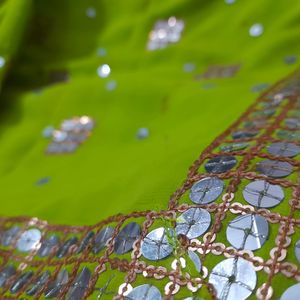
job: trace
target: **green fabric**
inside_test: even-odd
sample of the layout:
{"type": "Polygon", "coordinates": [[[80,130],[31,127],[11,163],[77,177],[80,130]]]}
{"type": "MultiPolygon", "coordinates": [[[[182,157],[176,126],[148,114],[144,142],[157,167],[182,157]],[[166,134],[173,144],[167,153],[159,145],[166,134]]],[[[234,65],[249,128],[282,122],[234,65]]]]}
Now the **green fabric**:
{"type": "MultiPolygon", "coordinates": [[[[31,0],[6,0],[0,7],[0,54],[9,60],[5,68],[0,70],[0,80],[7,76],[1,91],[0,148],[1,216],[27,215],[41,218],[53,223],[80,225],[93,224],[111,215],[149,209],[157,210],[166,208],[170,196],[184,179],[188,168],[206,146],[235,120],[258,96],[251,91],[252,86],[261,83],[273,83],[297,68],[283,63],[284,56],[300,53],[299,35],[300,31],[299,22],[300,2],[296,0],[238,0],[234,5],[227,5],[221,0],[129,0],[125,1],[109,0],[102,1],[82,0],[35,0],[33,7],[31,0]],[[72,155],[48,156],[43,153],[49,142],[40,135],[43,128],[51,124],[57,127],[63,119],[76,115],[89,115],[96,119],[97,125],[91,137],[72,155]],[[158,18],[167,18],[172,15],[182,18],[186,25],[180,42],[163,50],[151,52],[146,51],[147,35],[158,18]],[[202,72],[211,64],[227,65],[241,63],[241,69],[234,78],[196,81],[193,76],[202,72]],[[69,70],[71,82],[47,86],[48,73],[53,70],[69,70]],[[265,32],[261,37],[253,38],[248,35],[249,27],[256,22],[264,24],[265,32]],[[107,62],[113,69],[108,79],[100,79],[96,73],[97,66],[107,62]],[[147,127],[150,131],[149,139],[137,140],[135,136],[139,127],[147,127]],[[198,68],[192,73],[183,73],[183,64],[187,62],[194,62],[198,68]],[[95,19],[87,18],[85,12],[89,6],[95,7],[98,15],[95,19]],[[111,80],[117,80],[117,89],[108,92],[104,86],[111,80]],[[35,185],[39,178],[50,176],[50,182],[42,186],[35,185]],[[96,56],[98,47],[107,48],[107,55],[103,57],[96,56]],[[207,88],[206,83],[213,83],[215,87],[207,88]]],[[[274,278],[276,286],[275,299],[293,282],[279,275],[274,278]]],[[[113,284],[115,288],[124,281],[124,274],[118,273],[113,284]]],[[[224,257],[212,257],[208,262],[209,269],[224,257]]],[[[266,280],[266,274],[260,271],[258,287],[266,280]]],[[[111,272],[99,278],[104,285],[111,272]]],[[[261,250],[261,256],[268,257],[268,248],[261,250]]],[[[201,289],[202,296],[206,299],[205,291],[201,289]]],[[[270,236],[275,236],[275,227],[270,236]]]]}

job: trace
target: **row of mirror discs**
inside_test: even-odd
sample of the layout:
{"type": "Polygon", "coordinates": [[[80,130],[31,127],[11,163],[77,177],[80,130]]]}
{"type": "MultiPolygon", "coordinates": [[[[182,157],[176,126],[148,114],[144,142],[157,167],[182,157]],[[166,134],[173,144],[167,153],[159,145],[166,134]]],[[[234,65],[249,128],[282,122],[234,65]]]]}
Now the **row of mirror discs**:
{"type": "MultiPolygon", "coordinates": [[[[243,192],[243,196],[246,201],[250,204],[256,207],[263,208],[270,208],[274,207],[278,205],[282,202],[284,198],[284,194],[283,190],[279,185],[275,185],[271,184],[266,181],[262,180],[257,180],[250,183],[244,188],[243,192]]],[[[216,177],[206,177],[194,183],[190,191],[189,196],[192,202],[199,204],[207,204],[212,202],[216,200],[222,193],[224,189],[224,182],[220,179],[216,177]]]]}
{"type": "MultiPolygon", "coordinates": [[[[261,248],[268,238],[269,232],[269,226],[267,221],[263,216],[247,214],[248,215],[242,215],[237,217],[228,224],[226,232],[227,239],[231,245],[237,249],[241,249],[256,250],[261,248]]],[[[281,186],[270,184],[269,182],[262,180],[256,180],[246,185],[242,193],[245,200],[253,206],[260,208],[271,208],[280,204],[284,198],[284,192],[281,186]]],[[[224,187],[224,183],[221,179],[214,177],[208,177],[200,180],[193,185],[190,192],[190,199],[197,204],[206,204],[214,201],[222,194],[224,187]]],[[[194,238],[191,232],[187,231],[189,227],[188,226],[184,233],[190,238],[194,238]]],[[[203,218],[204,224],[208,219],[203,218]]],[[[299,251],[299,260],[300,258],[300,249],[299,251]]]]}
{"type": "MultiPolygon", "coordinates": [[[[104,248],[113,235],[114,228],[109,226],[105,227],[99,233],[90,232],[80,241],[74,236],[61,243],[58,237],[54,234],[42,240],[42,235],[40,229],[32,228],[22,232],[20,226],[14,226],[1,233],[0,240],[1,244],[6,247],[11,246],[15,246],[18,251],[23,252],[37,251],[37,256],[44,257],[54,254],[57,258],[61,258],[67,255],[72,247],[76,254],[80,253],[90,246],[95,255],[104,248]]],[[[200,236],[207,231],[211,223],[211,217],[208,211],[200,208],[191,208],[178,216],[175,229],[159,228],[155,229],[148,234],[143,241],[142,252],[145,257],[151,260],[158,260],[170,255],[173,251],[173,247],[170,242],[170,238],[176,238],[176,235],[185,235],[187,238],[192,239],[200,236]]],[[[132,250],[134,242],[140,237],[141,231],[140,225],[132,221],[123,227],[114,240],[114,252],[117,254],[124,254],[132,250]]]]}
{"type": "MultiPolygon", "coordinates": [[[[270,144],[267,148],[267,150],[270,154],[274,156],[293,157],[297,156],[300,152],[300,147],[290,142],[277,142],[270,144]]],[[[232,143],[220,146],[220,150],[223,152],[230,152],[243,150],[249,146],[249,144],[245,142],[242,142],[238,143],[232,143]]]]}
{"type": "MultiPolygon", "coordinates": [[[[280,178],[285,177],[289,175],[293,172],[293,166],[289,162],[281,161],[274,159],[265,159],[256,164],[256,170],[262,174],[274,178],[280,178]]],[[[205,168],[208,173],[218,174],[227,172],[231,170],[237,163],[237,159],[233,156],[219,155],[207,161],[205,165],[205,168]]],[[[278,156],[279,155],[287,157],[292,157],[299,154],[300,148],[296,145],[289,143],[275,143],[269,146],[268,150],[270,154],[278,156]]],[[[223,146],[223,149],[227,152],[231,151],[235,145],[228,145],[227,147],[223,146]]]]}
{"type": "MultiPolygon", "coordinates": [[[[92,231],[90,232],[80,241],[74,235],[61,244],[59,237],[54,234],[44,239],[41,239],[42,235],[40,229],[32,228],[21,233],[21,230],[19,226],[14,226],[0,234],[0,239],[1,245],[6,247],[11,246],[15,246],[18,251],[23,252],[29,252],[37,249],[37,256],[42,257],[46,257],[54,254],[57,258],[61,258],[67,255],[70,249],[75,247],[75,253],[77,254],[83,252],[89,245],[91,248],[93,253],[96,254],[104,248],[113,235],[114,229],[113,227],[108,226],[104,228],[96,234],[92,231]]],[[[123,254],[132,250],[133,244],[140,235],[141,231],[140,227],[136,222],[132,222],[125,225],[115,238],[114,247],[115,254],[123,254]]]]}
{"type": "Polygon", "coordinates": [[[48,270],[35,275],[33,271],[26,271],[17,275],[17,271],[13,265],[6,265],[0,273],[0,287],[4,287],[8,286],[10,293],[15,294],[22,290],[22,288],[28,285],[28,287],[25,291],[26,295],[33,297],[39,293],[43,292],[45,298],[48,299],[57,298],[62,290],[64,289],[70,280],[72,280],[71,286],[67,292],[66,299],[71,300],[82,299],[89,284],[91,277],[91,272],[88,268],[84,267],[73,280],[70,273],[65,269],[63,269],[57,274],[53,274],[48,270]],[[12,278],[16,276],[16,280],[12,278]]]}
{"type": "Polygon", "coordinates": [[[91,132],[95,125],[94,121],[91,117],[85,116],[79,117],[72,117],[74,118],[64,120],[61,124],[59,129],[57,130],[50,126],[44,129],[43,134],[45,138],[51,138],[51,141],[47,148],[46,152],[49,154],[55,154],[70,153],[75,151],[78,147],[81,144],[88,138],[91,132]]]}

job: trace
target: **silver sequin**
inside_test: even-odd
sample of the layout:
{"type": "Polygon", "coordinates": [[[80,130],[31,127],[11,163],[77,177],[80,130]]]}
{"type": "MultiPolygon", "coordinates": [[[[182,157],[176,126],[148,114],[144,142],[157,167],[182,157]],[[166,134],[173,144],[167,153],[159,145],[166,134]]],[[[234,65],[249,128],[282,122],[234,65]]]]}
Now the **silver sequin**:
{"type": "Polygon", "coordinates": [[[299,154],[300,152],[300,147],[292,143],[282,142],[277,142],[270,145],[269,145],[267,149],[269,153],[275,156],[293,157],[299,154]]]}
{"type": "Polygon", "coordinates": [[[236,165],[237,161],[234,156],[218,156],[216,157],[211,159],[205,164],[205,168],[207,172],[212,173],[218,174],[219,173],[223,173],[228,171],[234,167],[236,165]]]}
{"type": "Polygon", "coordinates": [[[39,243],[41,238],[41,234],[40,230],[36,229],[30,229],[24,232],[23,232],[17,242],[16,246],[19,251],[23,252],[27,252],[35,249],[36,247],[39,243]]]}
{"type": "Polygon", "coordinates": [[[209,212],[204,209],[198,208],[190,208],[178,217],[176,223],[176,228],[175,228],[177,235],[181,234],[186,236],[187,238],[192,239],[198,237],[203,234],[207,231],[211,223],[211,218],[209,212]]]}
{"type": "Polygon", "coordinates": [[[252,265],[247,261],[241,258],[229,258],[221,262],[214,267],[209,277],[209,283],[213,285],[216,291],[218,300],[242,300],[246,299],[251,295],[255,288],[257,279],[255,271],[252,265]]]}
{"type": "Polygon", "coordinates": [[[272,160],[267,159],[260,162],[256,164],[256,169],[258,172],[271,177],[278,178],[285,177],[291,174],[293,170],[293,166],[289,163],[280,161],[272,160]]]}
{"type": "Polygon", "coordinates": [[[104,65],[99,66],[97,70],[97,73],[99,77],[104,78],[105,78],[109,76],[111,72],[111,69],[109,65],[107,64],[102,64],[104,65]]]}
{"type": "Polygon", "coordinates": [[[154,286],[150,284],[144,284],[134,288],[126,297],[123,298],[126,300],[162,300],[162,297],[160,291],[154,286]]]}
{"type": "Polygon", "coordinates": [[[133,222],[132,222],[128,224],[119,232],[115,240],[114,247],[114,249],[115,253],[119,254],[123,254],[129,252],[133,247],[134,242],[137,240],[140,235],[141,231],[140,227],[137,223],[133,222]]]}
{"type": "Polygon", "coordinates": [[[295,245],[295,255],[299,263],[300,263],[300,240],[298,240],[295,245]]]}
{"type": "Polygon", "coordinates": [[[258,180],[253,182],[252,182],[245,187],[243,191],[243,195],[245,200],[252,205],[257,207],[270,208],[276,206],[280,204],[284,198],[284,193],[282,189],[279,185],[275,185],[271,184],[266,181],[262,180],[258,180]]]}
{"type": "Polygon", "coordinates": [[[223,191],[224,187],[224,182],[216,177],[208,177],[202,179],[194,184],[191,189],[189,196],[192,201],[197,204],[206,204],[210,203],[214,201],[220,196],[223,191]]]}
{"type": "Polygon", "coordinates": [[[144,257],[150,260],[159,260],[164,258],[168,256],[173,252],[173,248],[169,241],[173,236],[174,238],[174,231],[171,229],[166,229],[162,227],[161,227],[154,230],[147,234],[142,243],[141,250],[144,257]]]}
{"type": "Polygon", "coordinates": [[[257,250],[257,249],[261,248],[266,241],[268,237],[269,232],[269,228],[268,223],[265,218],[258,215],[252,215],[248,214],[246,215],[242,215],[237,217],[228,224],[226,232],[226,236],[231,245],[237,249],[257,250]]]}
{"type": "Polygon", "coordinates": [[[300,290],[300,283],[298,283],[288,288],[282,295],[280,299],[281,300],[299,300],[300,290]]]}
{"type": "Polygon", "coordinates": [[[255,23],[257,24],[253,24],[250,28],[249,31],[249,35],[253,37],[257,37],[262,35],[264,30],[263,25],[258,23],[255,23]]]}

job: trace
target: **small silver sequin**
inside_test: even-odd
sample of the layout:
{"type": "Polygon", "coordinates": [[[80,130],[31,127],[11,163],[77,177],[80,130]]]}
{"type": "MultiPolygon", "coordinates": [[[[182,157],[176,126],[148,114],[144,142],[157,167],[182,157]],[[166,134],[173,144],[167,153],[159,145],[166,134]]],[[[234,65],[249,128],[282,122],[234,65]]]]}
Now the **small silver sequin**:
{"type": "Polygon", "coordinates": [[[95,126],[94,122],[92,118],[88,116],[81,116],[78,121],[77,126],[78,130],[83,131],[91,131],[94,127],[95,126]]]}
{"type": "Polygon", "coordinates": [[[20,227],[16,225],[14,226],[2,233],[0,237],[1,243],[3,246],[7,246],[11,245],[14,240],[17,236],[20,230],[20,227]]]}
{"type": "Polygon", "coordinates": [[[77,120],[75,119],[65,119],[67,120],[63,120],[63,122],[61,124],[61,130],[64,132],[68,132],[75,131],[77,126],[77,120]]]}
{"type": "Polygon", "coordinates": [[[185,63],[183,66],[183,71],[187,73],[190,73],[194,71],[196,67],[197,66],[193,63],[185,63]]]}
{"type": "Polygon", "coordinates": [[[30,279],[33,275],[33,273],[32,271],[28,271],[19,276],[14,282],[10,288],[10,292],[13,293],[17,293],[30,279]]]}
{"type": "Polygon", "coordinates": [[[115,80],[111,80],[107,82],[106,85],[106,89],[107,91],[111,91],[115,90],[117,86],[117,82],[115,80]]]}
{"type": "Polygon", "coordinates": [[[29,229],[21,234],[21,235],[17,242],[16,247],[19,251],[23,252],[27,252],[35,249],[36,247],[39,243],[41,238],[41,234],[40,230],[36,229],[29,229]]]}
{"type": "Polygon", "coordinates": [[[235,0],[224,0],[225,3],[230,5],[231,4],[235,3],[235,0]]]}
{"type": "Polygon", "coordinates": [[[300,263],[300,240],[298,240],[295,245],[295,255],[299,263],[300,263]]]}
{"type": "Polygon", "coordinates": [[[188,250],[188,255],[191,260],[193,263],[197,272],[201,272],[202,266],[202,265],[201,261],[199,257],[196,253],[197,252],[194,252],[190,250],[188,250]]]}
{"type": "Polygon", "coordinates": [[[31,287],[30,288],[26,290],[26,294],[30,296],[34,296],[37,293],[41,291],[44,286],[47,282],[51,275],[49,271],[45,271],[33,282],[31,287]]]}
{"type": "Polygon", "coordinates": [[[148,138],[150,133],[149,134],[149,129],[147,128],[139,128],[136,135],[137,139],[141,139],[140,140],[148,138]]]}
{"type": "Polygon", "coordinates": [[[270,145],[269,145],[267,149],[269,153],[276,156],[293,157],[299,154],[300,152],[300,147],[292,143],[282,142],[277,142],[270,145]]]}
{"type": "Polygon", "coordinates": [[[77,244],[78,240],[78,238],[76,237],[72,237],[65,241],[65,242],[58,250],[56,254],[57,257],[60,258],[61,258],[68,254],[70,247],[77,244]]]}
{"type": "Polygon", "coordinates": [[[284,63],[288,65],[295,64],[297,61],[297,56],[295,55],[289,55],[284,58],[284,63]]]}
{"type": "Polygon", "coordinates": [[[300,133],[299,133],[295,131],[279,130],[276,134],[278,138],[283,139],[290,140],[294,140],[299,141],[300,139],[300,133]]]}
{"type": "Polygon", "coordinates": [[[95,254],[99,253],[105,246],[107,241],[112,237],[114,230],[114,228],[112,227],[105,227],[95,236],[95,240],[94,244],[93,251],[95,254]]]}
{"type": "Polygon", "coordinates": [[[266,118],[270,117],[275,114],[276,110],[274,108],[270,108],[270,109],[261,110],[253,112],[253,116],[256,117],[260,118],[263,117],[268,117],[266,118]]]}
{"type": "Polygon", "coordinates": [[[288,288],[282,295],[280,299],[281,300],[299,300],[300,288],[300,283],[298,283],[288,288]]]}
{"type": "Polygon", "coordinates": [[[119,233],[115,239],[114,248],[115,253],[119,254],[123,254],[129,252],[133,247],[134,242],[137,240],[140,235],[141,231],[140,225],[134,222],[130,222],[132,223],[127,224],[119,233]]]}
{"type": "Polygon", "coordinates": [[[260,249],[266,241],[268,237],[269,232],[269,228],[268,223],[265,218],[258,215],[252,215],[248,214],[246,215],[242,215],[237,217],[228,224],[226,232],[227,239],[231,245],[237,249],[241,249],[254,250],[260,249]]]}
{"type": "Polygon", "coordinates": [[[164,258],[168,256],[173,252],[173,248],[169,241],[173,236],[174,238],[174,232],[172,229],[160,227],[151,231],[151,232],[147,234],[142,243],[141,250],[144,257],[150,260],[159,260],[164,258]]]}
{"type": "Polygon", "coordinates": [[[107,55],[107,51],[106,48],[100,47],[97,49],[97,56],[103,57],[107,55]]]}
{"type": "Polygon", "coordinates": [[[264,108],[271,108],[278,107],[282,102],[285,98],[285,96],[284,95],[280,93],[276,93],[275,95],[270,95],[268,98],[271,100],[264,102],[261,103],[264,108]]]}
{"type": "Polygon", "coordinates": [[[45,177],[43,177],[38,180],[37,180],[35,184],[38,186],[41,186],[46,184],[50,182],[51,178],[52,177],[47,176],[45,177]]]}
{"type": "Polygon", "coordinates": [[[109,65],[107,64],[102,64],[104,65],[99,66],[97,70],[97,73],[99,77],[104,78],[105,78],[109,76],[111,72],[111,69],[109,65]]]}
{"type": "Polygon", "coordinates": [[[237,161],[234,156],[218,156],[216,157],[211,159],[205,164],[205,168],[207,172],[212,173],[218,174],[219,173],[223,173],[228,171],[234,167],[236,165],[237,161]]]}
{"type": "Polygon", "coordinates": [[[0,68],[3,68],[5,66],[6,62],[5,58],[1,56],[0,57],[0,68]]]}
{"type": "Polygon", "coordinates": [[[86,16],[90,18],[95,18],[97,14],[96,9],[93,7],[88,7],[86,11],[86,16]]]}
{"type": "Polygon", "coordinates": [[[51,235],[50,237],[42,241],[40,249],[38,251],[37,255],[41,257],[45,257],[49,255],[54,247],[58,246],[59,244],[59,238],[55,235],[51,235]]]}
{"type": "Polygon", "coordinates": [[[74,143],[58,143],[52,142],[54,143],[49,144],[47,148],[47,153],[50,154],[55,154],[70,153],[74,152],[78,147],[78,144],[74,143]]]}
{"type": "Polygon", "coordinates": [[[67,132],[58,130],[54,130],[56,131],[53,131],[53,141],[59,143],[64,142],[67,138],[68,135],[67,132]]]}
{"type": "Polygon", "coordinates": [[[260,128],[266,126],[267,123],[266,120],[262,119],[261,120],[247,121],[244,123],[244,128],[255,129],[260,128]]]}
{"type": "Polygon", "coordinates": [[[222,145],[219,147],[221,151],[226,152],[230,152],[242,150],[248,147],[250,145],[247,143],[241,142],[243,143],[234,143],[223,145],[222,145]]]}
{"type": "Polygon", "coordinates": [[[73,144],[76,145],[83,143],[88,137],[88,134],[84,132],[84,125],[82,125],[82,131],[80,132],[74,132],[68,133],[68,135],[65,145],[73,144]]]}
{"type": "Polygon", "coordinates": [[[274,178],[278,178],[285,177],[291,174],[293,170],[293,166],[289,163],[280,161],[270,160],[267,159],[260,162],[256,164],[256,170],[260,173],[274,178]]]}
{"type": "Polygon", "coordinates": [[[54,130],[55,130],[53,126],[48,126],[44,128],[42,134],[43,137],[47,138],[51,138],[53,135],[54,130]]]}
{"type": "Polygon", "coordinates": [[[250,204],[257,207],[268,208],[274,207],[280,204],[284,198],[284,193],[282,189],[279,185],[275,185],[271,184],[266,181],[262,180],[258,180],[253,182],[252,182],[245,187],[243,191],[243,196],[246,201],[250,204]]]}
{"type": "Polygon", "coordinates": [[[91,232],[88,232],[82,240],[76,252],[78,254],[82,252],[89,246],[90,246],[90,245],[92,241],[93,236],[94,238],[94,232],[90,231],[91,232]]]}
{"type": "Polygon", "coordinates": [[[213,285],[215,289],[219,300],[242,300],[247,299],[251,295],[255,288],[257,279],[255,271],[253,267],[249,262],[244,259],[240,258],[229,258],[221,262],[214,267],[209,277],[209,283],[213,285]]]}
{"type": "Polygon", "coordinates": [[[223,191],[224,187],[224,185],[223,181],[216,177],[208,177],[202,179],[194,184],[191,189],[189,196],[192,201],[197,204],[206,204],[210,203],[214,201],[220,196],[223,191]]]}
{"type": "Polygon", "coordinates": [[[16,270],[14,266],[13,265],[9,265],[5,267],[0,273],[0,287],[1,287],[5,286],[8,279],[9,279],[16,274],[16,270]]]}
{"type": "Polygon", "coordinates": [[[150,284],[143,284],[132,289],[132,290],[128,295],[123,298],[126,300],[162,300],[162,297],[160,291],[154,286],[150,284]]]}
{"type": "Polygon", "coordinates": [[[72,285],[68,292],[66,299],[71,300],[79,300],[83,299],[83,297],[87,288],[91,277],[91,273],[89,269],[85,267],[84,267],[80,273],[77,276],[72,284],[72,285]]]}
{"type": "Polygon", "coordinates": [[[49,299],[50,298],[56,298],[59,294],[61,290],[68,282],[69,276],[68,272],[65,268],[58,273],[58,274],[56,279],[48,285],[45,291],[45,298],[49,299]]]}
{"type": "Polygon", "coordinates": [[[263,25],[259,23],[256,23],[252,25],[249,30],[249,35],[253,37],[257,37],[262,35],[264,30],[263,25]]]}
{"type": "Polygon", "coordinates": [[[300,127],[300,119],[296,118],[289,118],[285,120],[285,123],[288,128],[293,129],[299,129],[300,127]]]}
{"type": "Polygon", "coordinates": [[[232,138],[235,139],[250,138],[255,136],[259,133],[258,132],[248,131],[236,131],[238,132],[233,132],[232,134],[232,138]]]}
{"type": "Polygon", "coordinates": [[[211,223],[211,217],[209,213],[209,212],[204,209],[198,208],[190,208],[179,216],[176,221],[176,228],[175,228],[177,235],[181,234],[186,236],[187,238],[192,239],[198,237],[203,234],[207,231],[211,223]]]}
{"type": "Polygon", "coordinates": [[[257,84],[251,87],[251,92],[256,93],[262,92],[262,91],[266,90],[269,86],[269,84],[267,83],[260,83],[258,84],[257,84]]]}

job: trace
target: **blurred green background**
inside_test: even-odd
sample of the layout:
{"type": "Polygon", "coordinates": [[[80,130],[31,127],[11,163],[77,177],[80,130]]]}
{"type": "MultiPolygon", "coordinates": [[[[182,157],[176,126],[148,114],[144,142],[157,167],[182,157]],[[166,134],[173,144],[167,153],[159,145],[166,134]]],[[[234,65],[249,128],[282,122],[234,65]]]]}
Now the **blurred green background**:
{"type": "Polygon", "coordinates": [[[6,58],[6,64],[0,71],[1,89],[0,102],[0,178],[1,216],[25,215],[39,217],[50,222],[79,225],[95,223],[111,215],[138,210],[166,208],[170,196],[185,178],[188,168],[206,146],[235,120],[259,96],[250,89],[260,83],[272,84],[295,69],[298,64],[288,65],[283,62],[286,56],[300,54],[300,2],[296,0],[238,0],[232,5],[225,4],[224,0],[129,0],[125,1],[113,0],[7,0],[0,2],[0,55],[6,58]],[[49,156],[44,153],[49,141],[42,137],[42,129],[49,125],[58,127],[62,120],[77,115],[90,115],[98,123],[92,135],[74,154],[55,156],[49,156]],[[164,49],[150,52],[146,50],[148,35],[157,19],[166,19],[173,15],[185,21],[185,27],[180,42],[164,49]],[[208,80],[194,80],[195,75],[203,72],[211,64],[227,65],[241,63],[241,70],[232,78],[208,80]],[[70,81],[49,85],[49,75],[53,72],[68,72],[70,81]],[[96,72],[98,65],[110,64],[112,72],[108,78],[99,78],[96,72]],[[249,37],[249,28],[255,23],[261,23],[264,27],[263,36],[249,37]],[[145,140],[136,140],[136,132],[141,127],[148,127],[151,135],[145,140]],[[192,73],[183,72],[183,65],[190,62],[197,67],[192,73]],[[96,10],[96,18],[87,18],[86,11],[90,6],[96,10]],[[116,82],[116,89],[109,91],[106,86],[112,80],[116,82]],[[37,181],[47,176],[51,179],[43,185],[37,185],[37,181]],[[106,50],[99,56],[99,48],[106,50]]]}

